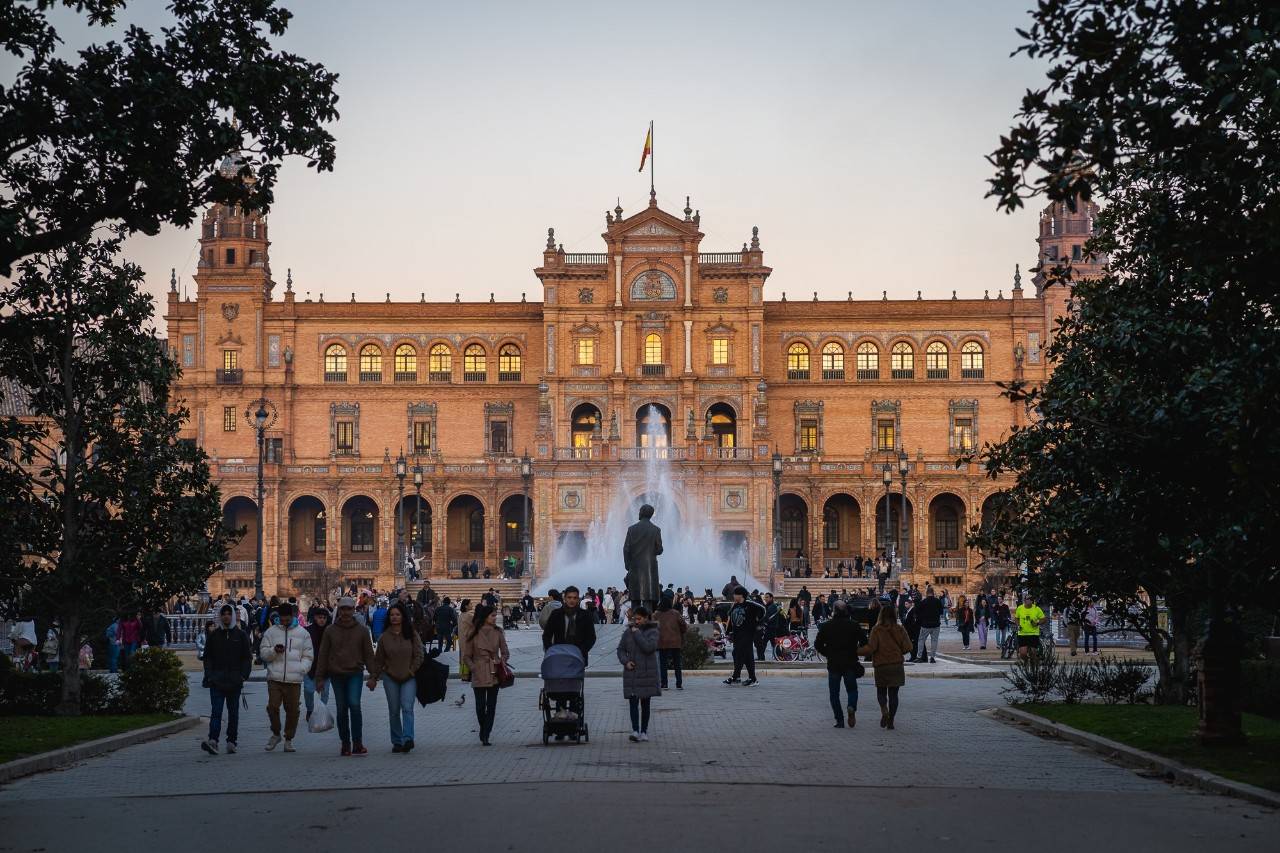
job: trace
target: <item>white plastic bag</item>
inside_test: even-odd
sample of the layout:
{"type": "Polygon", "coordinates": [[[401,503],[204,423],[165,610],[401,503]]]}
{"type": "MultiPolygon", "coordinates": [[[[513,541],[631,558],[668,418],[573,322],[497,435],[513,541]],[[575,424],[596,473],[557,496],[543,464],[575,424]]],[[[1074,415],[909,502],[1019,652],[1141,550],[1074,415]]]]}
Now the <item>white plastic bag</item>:
{"type": "Polygon", "coordinates": [[[318,733],[328,731],[334,727],[334,719],[325,702],[317,700],[308,721],[308,728],[311,733],[318,733]]]}

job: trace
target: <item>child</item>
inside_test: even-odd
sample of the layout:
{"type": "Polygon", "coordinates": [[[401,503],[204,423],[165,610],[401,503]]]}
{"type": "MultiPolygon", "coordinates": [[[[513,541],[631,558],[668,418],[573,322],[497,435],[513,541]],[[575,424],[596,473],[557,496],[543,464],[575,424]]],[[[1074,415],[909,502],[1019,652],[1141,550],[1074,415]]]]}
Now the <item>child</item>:
{"type": "Polygon", "coordinates": [[[629,737],[630,742],[645,742],[649,740],[647,731],[650,715],[650,702],[652,697],[660,695],[658,658],[657,651],[659,637],[657,624],[651,621],[647,607],[637,606],[631,610],[630,626],[622,633],[617,651],[618,658],[623,667],[623,696],[628,700],[633,731],[629,737]]]}

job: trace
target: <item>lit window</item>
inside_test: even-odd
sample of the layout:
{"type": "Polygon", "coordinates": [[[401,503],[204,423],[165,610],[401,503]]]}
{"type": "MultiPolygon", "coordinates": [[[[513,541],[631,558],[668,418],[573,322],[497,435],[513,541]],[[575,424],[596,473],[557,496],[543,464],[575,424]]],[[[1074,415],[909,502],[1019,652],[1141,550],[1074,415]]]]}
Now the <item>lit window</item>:
{"type": "Polygon", "coordinates": [[[225,432],[232,432],[236,431],[237,425],[236,414],[236,410],[234,406],[223,406],[223,428],[225,432]]]}
{"type": "Polygon", "coordinates": [[[223,369],[229,371],[238,369],[238,350],[223,350],[223,369]]]}
{"type": "Polygon", "coordinates": [[[394,355],[394,370],[397,381],[415,381],[417,369],[416,350],[412,345],[402,344],[396,347],[394,355]]]}
{"type": "Polygon", "coordinates": [[[809,348],[806,344],[798,342],[790,345],[787,354],[787,366],[789,378],[807,378],[810,367],[810,353],[809,348]]]}
{"type": "Polygon", "coordinates": [[[360,382],[380,382],[382,378],[382,351],[377,345],[367,344],[359,351],[360,382]]]}
{"type": "Polygon", "coordinates": [[[583,365],[593,365],[595,361],[594,339],[588,338],[580,338],[577,343],[577,356],[578,364],[583,365]]]}
{"type": "Polygon", "coordinates": [[[974,439],[972,418],[966,417],[958,417],[953,420],[952,434],[952,450],[960,452],[967,452],[973,450],[974,439]]]}
{"type": "Polygon", "coordinates": [[[338,453],[351,453],[354,449],[354,422],[350,421],[338,421],[335,425],[335,439],[336,449],[338,453]]]}
{"type": "Polygon", "coordinates": [[[894,344],[891,351],[891,375],[893,379],[910,379],[914,377],[914,350],[909,343],[901,341],[894,344]]]}
{"type": "Polygon", "coordinates": [[[519,348],[513,344],[504,344],[499,351],[499,381],[519,381],[521,377],[522,363],[522,358],[519,348]]]}
{"type": "Polygon", "coordinates": [[[415,421],[413,425],[413,442],[415,454],[428,454],[431,450],[431,423],[428,421],[415,421]]]}
{"type": "Polygon", "coordinates": [[[452,369],[452,356],[451,349],[443,343],[437,343],[430,348],[429,357],[429,368],[432,381],[450,381],[452,369]]]}
{"type": "Polygon", "coordinates": [[[863,380],[873,380],[879,378],[879,353],[878,348],[874,343],[867,341],[858,346],[856,356],[858,379],[863,380]]]}
{"type": "Polygon", "coordinates": [[[891,451],[896,449],[896,436],[895,419],[878,419],[876,432],[877,440],[877,450],[882,451],[891,451]]]}
{"type": "Polygon", "coordinates": [[[969,379],[979,379],[984,378],[984,353],[981,345],[973,340],[964,344],[961,349],[961,356],[962,378],[969,379]]]}
{"type": "Polygon", "coordinates": [[[326,349],[324,360],[325,382],[345,382],[347,378],[347,354],[344,346],[337,344],[332,344],[326,349]]]}
{"type": "Polygon", "coordinates": [[[926,363],[927,379],[947,379],[949,372],[949,352],[947,346],[938,340],[928,344],[926,351],[926,363]]]}
{"type": "Polygon", "coordinates": [[[478,344],[470,344],[464,350],[464,381],[484,381],[487,372],[486,355],[484,348],[478,344]]]}
{"type": "Polygon", "coordinates": [[[662,340],[659,334],[651,333],[645,337],[644,350],[644,363],[648,365],[658,365],[663,363],[662,340]]]}
{"type": "Polygon", "coordinates": [[[806,419],[801,421],[799,434],[800,440],[799,452],[812,452],[817,450],[817,441],[818,429],[816,420],[806,419]]]}
{"type": "Polygon", "coordinates": [[[844,349],[839,343],[833,342],[829,342],[822,347],[822,367],[824,374],[828,372],[840,372],[842,375],[844,368],[844,349]]]}
{"type": "Polygon", "coordinates": [[[729,342],[727,338],[719,337],[712,339],[712,365],[727,365],[729,362],[729,342]]]}

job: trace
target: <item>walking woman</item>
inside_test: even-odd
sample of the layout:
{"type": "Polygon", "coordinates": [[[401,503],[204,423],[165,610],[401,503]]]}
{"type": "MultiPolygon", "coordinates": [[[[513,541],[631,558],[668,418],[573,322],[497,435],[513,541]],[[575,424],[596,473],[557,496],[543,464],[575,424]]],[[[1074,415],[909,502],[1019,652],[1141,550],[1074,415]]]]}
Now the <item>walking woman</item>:
{"type": "Polygon", "coordinates": [[[504,634],[497,624],[497,613],[493,605],[481,604],[475,609],[465,647],[465,662],[469,668],[475,698],[480,741],[485,747],[490,745],[489,737],[493,726],[499,689],[496,668],[509,660],[510,654],[504,634]]]}
{"type": "Polygon", "coordinates": [[[424,658],[424,643],[414,627],[409,609],[405,603],[397,601],[388,608],[386,627],[377,646],[367,685],[371,691],[382,681],[388,705],[390,734],[393,753],[409,753],[414,747],[414,704],[416,697],[416,673],[424,658]]]}
{"type": "Polygon", "coordinates": [[[623,696],[628,700],[632,727],[630,742],[647,742],[651,698],[660,695],[658,654],[659,632],[657,623],[650,621],[648,609],[638,605],[631,613],[631,625],[623,631],[617,650],[617,656],[623,667],[623,696]]]}
{"type": "Polygon", "coordinates": [[[904,655],[912,650],[912,643],[904,628],[898,624],[896,607],[886,604],[880,608],[880,612],[867,644],[858,650],[858,654],[869,655],[873,664],[877,698],[881,711],[881,728],[893,729],[898,705],[898,691],[905,683],[904,655]]]}
{"type": "Polygon", "coordinates": [[[970,647],[970,638],[974,628],[974,609],[969,606],[966,595],[958,595],[954,611],[957,627],[961,635],[963,648],[966,652],[970,647]]]}
{"type": "Polygon", "coordinates": [[[308,614],[308,622],[306,629],[312,640],[315,656],[303,682],[303,697],[306,710],[306,717],[309,721],[314,709],[315,696],[319,692],[321,702],[327,705],[329,697],[328,684],[324,685],[324,690],[318,690],[315,678],[316,668],[324,633],[330,621],[330,611],[323,606],[313,606],[308,614]]]}
{"type": "Polygon", "coordinates": [[[974,619],[980,650],[985,650],[987,646],[989,626],[992,620],[992,612],[987,596],[979,594],[974,611],[974,619]]]}

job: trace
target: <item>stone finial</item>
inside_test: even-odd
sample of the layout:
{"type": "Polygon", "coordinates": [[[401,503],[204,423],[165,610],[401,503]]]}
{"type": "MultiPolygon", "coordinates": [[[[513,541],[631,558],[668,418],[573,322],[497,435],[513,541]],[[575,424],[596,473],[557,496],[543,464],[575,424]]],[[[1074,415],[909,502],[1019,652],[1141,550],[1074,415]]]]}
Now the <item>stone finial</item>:
{"type": "Polygon", "coordinates": [[[700,224],[700,210],[696,210],[693,217],[693,222],[696,226],[700,224]]]}
{"type": "Polygon", "coordinates": [[[1020,265],[1015,262],[1015,270],[1013,290],[1014,295],[1022,292],[1021,282],[1020,265]]]}
{"type": "Polygon", "coordinates": [[[350,302],[354,303],[355,301],[356,303],[356,296],[354,292],[352,292],[350,302]]]}
{"type": "Polygon", "coordinates": [[[922,300],[922,291],[918,289],[917,294],[917,301],[922,300]]]}
{"type": "Polygon", "coordinates": [[[176,293],[177,289],[176,268],[171,268],[170,289],[170,293],[176,293]]]}
{"type": "Polygon", "coordinates": [[[420,303],[425,303],[425,292],[420,292],[420,303]]]}
{"type": "Polygon", "coordinates": [[[620,203],[620,196],[617,200],[617,203],[614,209],[615,220],[618,221],[622,220],[623,209],[620,203]]]}
{"type": "Polygon", "coordinates": [[[847,294],[847,301],[851,302],[852,300],[852,291],[848,291],[847,294]]]}
{"type": "Polygon", "coordinates": [[[391,459],[389,455],[389,447],[384,447],[384,463],[389,463],[391,459]]]}
{"type": "Polygon", "coordinates": [[[690,196],[686,196],[686,205],[684,209],[684,221],[691,221],[692,210],[690,204],[690,196]]]}
{"type": "Polygon", "coordinates": [[[744,242],[742,248],[742,252],[745,254],[748,250],[748,246],[746,242],[744,242]]]}
{"type": "Polygon", "coordinates": [[[988,300],[990,299],[989,295],[989,291],[990,290],[984,289],[984,300],[988,300]]]}
{"type": "Polygon", "coordinates": [[[958,299],[957,292],[957,291],[953,289],[952,299],[954,300],[958,299]]]}
{"type": "Polygon", "coordinates": [[[460,294],[456,292],[455,295],[455,304],[460,303],[460,294]]]}
{"type": "Polygon", "coordinates": [[[752,251],[759,251],[761,248],[758,235],[759,231],[758,226],[752,226],[752,236],[750,246],[752,251]]]}
{"type": "Polygon", "coordinates": [[[324,301],[324,296],[323,292],[320,292],[318,297],[318,301],[321,303],[325,302],[324,301]]]}
{"type": "Polygon", "coordinates": [[[286,293],[293,293],[293,285],[291,272],[291,268],[287,268],[286,285],[286,293]]]}
{"type": "Polygon", "coordinates": [[[882,301],[887,301],[887,290],[882,290],[882,301]]]}
{"type": "Polygon", "coordinates": [[[1003,299],[1003,290],[999,288],[997,297],[998,301],[1003,299]]]}
{"type": "Polygon", "coordinates": [[[385,301],[386,303],[390,303],[391,301],[389,292],[387,292],[385,296],[385,301]]]}
{"type": "Polygon", "coordinates": [[[818,295],[816,291],[813,292],[813,297],[812,301],[814,302],[818,302],[818,295]]]}
{"type": "Polygon", "coordinates": [[[781,302],[785,303],[787,300],[785,290],[781,295],[781,302]]]}
{"type": "Polygon", "coordinates": [[[557,248],[557,252],[561,255],[565,254],[564,248],[562,243],[560,244],[559,244],[557,248]]]}
{"type": "Polygon", "coordinates": [[[494,292],[491,292],[489,302],[494,304],[495,300],[494,292]]]}
{"type": "Polygon", "coordinates": [[[555,247],[554,228],[550,226],[547,230],[547,234],[546,251],[554,251],[555,247]]]}
{"type": "Polygon", "coordinates": [[[522,292],[521,295],[521,302],[522,304],[526,303],[526,292],[522,292]]]}

